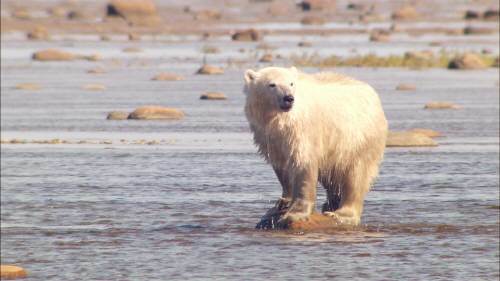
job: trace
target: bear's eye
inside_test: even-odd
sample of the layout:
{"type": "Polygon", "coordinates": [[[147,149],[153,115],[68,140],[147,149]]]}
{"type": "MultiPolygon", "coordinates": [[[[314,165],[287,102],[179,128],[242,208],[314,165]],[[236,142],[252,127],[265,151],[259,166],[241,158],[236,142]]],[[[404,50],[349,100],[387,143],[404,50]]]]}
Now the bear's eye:
{"type": "Polygon", "coordinates": [[[269,87],[274,88],[276,87],[276,84],[275,83],[271,83],[270,82],[269,87]]]}
{"type": "Polygon", "coordinates": [[[293,81],[292,83],[291,81],[290,86],[293,87],[294,85],[293,81]]]}

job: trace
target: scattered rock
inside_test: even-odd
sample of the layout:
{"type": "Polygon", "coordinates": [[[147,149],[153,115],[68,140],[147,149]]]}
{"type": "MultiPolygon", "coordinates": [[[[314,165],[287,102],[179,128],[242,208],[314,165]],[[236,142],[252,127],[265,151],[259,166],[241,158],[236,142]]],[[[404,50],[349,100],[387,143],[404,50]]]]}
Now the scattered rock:
{"type": "Polygon", "coordinates": [[[44,26],[38,25],[34,27],[34,29],[27,33],[27,38],[31,40],[48,40],[50,37],[48,31],[44,26]]]}
{"type": "Polygon", "coordinates": [[[320,10],[335,10],[336,1],[334,0],[302,0],[298,5],[303,11],[320,10]]]}
{"type": "Polygon", "coordinates": [[[476,11],[468,10],[465,12],[464,19],[479,19],[480,17],[480,13],[476,11]]]}
{"type": "Polygon", "coordinates": [[[484,27],[480,27],[468,26],[464,28],[463,33],[463,34],[468,35],[477,35],[492,34],[496,32],[496,30],[492,28],[484,27]]]}
{"type": "Polygon", "coordinates": [[[433,139],[423,134],[412,132],[404,131],[396,132],[390,131],[387,138],[386,147],[425,147],[430,146],[430,147],[438,145],[433,139]]]}
{"type": "Polygon", "coordinates": [[[259,60],[259,62],[272,62],[273,60],[273,55],[271,54],[264,54],[259,60]]]}
{"type": "Polygon", "coordinates": [[[483,19],[486,20],[498,21],[500,17],[500,13],[499,10],[495,10],[491,9],[490,10],[486,10],[483,15],[483,19]]]}
{"type": "Polygon", "coordinates": [[[453,59],[449,62],[448,67],[450,69],[464,69],[468,70],[479,69],[483,69],[487,67],[487,66],[483,60],[477,55],[472,53],[466,53],[464,54],[459,56],[453,59]]]}
{"type": "Polygon", "coordinates": [[[26,144],[27,142],[26,140],[22,139],[12,139],[11,141],[10,139],[10,144],[26,144]]]}
{"type": "Polygon", "coordinates": [[[11,280],[15,279],[26,278],[27,274],[26,270],[21,267],[13,265],[0,265],[0,278],[3,280],[11,280]]]}
{"type": "Polygon", "coordinates": [[[405,58],[405,59],[418,60],[428,60],[433,59],[434,55],[435,54],[431,51],[429,50],[426,50],[422,51],[409,51],[404,54],[405,58]]]}
{"type": "Polygon", "coordinates": [[[365,5],[357,3],[350,3],[347,5],[347,9],[352,10],[356,10],[361,11],[366,9],[365,5]]]}
{"type": "Polygon", "coordinates": [[[199,74],[212,75],[219,74],[223,74],[224,72],[225,71],[221,68],[216,66],[208,65],[204,64],[196,73],[199,74]]]}
{"type": "Polygon", "coordinates": [[[416,86],[412,84],[400,83],[402,84],[400,84],[396,86],[396,90],[401,91],[414,91],[416,90],[416,86]]]}
{"type": "Polygon", "coordinates": [[[199,11],[194,14],[194,19],[197,20],[201,21],[218,20],[222,17],[220,12],[216,10],[201,10],[203,11],[199,11]]]}
{"type": "Polygon", "coordinates": [[[110,41],[111,39],[112,38],[108,35],[104,34],[105,35],[101,35],[100,38],[101,41],[110,41]]]}
{"type": "Polygon", "coordinates": [[[200,99],[205,100],[224,100],[228,98],[222,93],[218,92],[207,92],[209,93],[202,94],[200,97],[200,99]]]}
{"type": "Polygon", "coordinates": [[[269,4],[267,11],[270,15],[274,17],[278,16],[282,16],[289,15],[290,13],[290,4],[285,1],[274,1],[269,4]]]}
{"type": "Polygon", "coordinates": [[[220,49],[214,46],[210,46],[206,45],[202,47],[202,52],[206,54],[212,54],[219,53],[220,51],[220,49]]]}
{"type": "Polygon", "coordinates": [[[65,8],[58,6],[53,7],[49,8],[48,13],[52,16],[58,18],[65,18],[67,16],[67,12],[65,8]]]}
{"type": "Polygon", "coordinates": [[[431,103],[427,103],[424,107],[424,109],[458,109],[462,108],[458,105],[448,102],[429,102],[431,103]]]}
{"type": "Polygon", "coordinates": [[[106,118],[108,120],[124,120],[128,119],[129,114],[128,112],[116,111],[111,111],[113,112],[109,112],[106,118]]]}
{"type": "Polygon", "coordinates": [[[158,81],[177,81],[184,80],[184,77],[173,73],[169,73],[163,72],[164,73],[160,73],[153,77],[151,80],[158,81]]]}
{"type": "Polygon", "coordinates": [[[369,40],[375,42],[389,42],[390,40],[390,36],[389,32],[381,30],[377,30],[370,33],[370,35],[369,40]]]}
{"type": "Polygon", "coordinates": [[[87,72],[87,73],[92,74],[101,74],[106,73],[105,69],[104,69],[101,67],[94,67],[96,68],[89,69],[87,72]]]}
{"type": "Polygon", "coordinates": [[[152,26],[161,23],[161,20],[157,13],[157,9],[155,4],[153,0],[112,0],[107,6],[107,17],[121,17],[125,19],[129,24],[134,25],[152,26]]]}
{"type": "Polygon", "coordinates": [[[431,129],[418,128],[414,128],[414,129],[409,130],[409,132],[414,133],[421,134],[431,138],[440,137],[443,135],[439,132],[431,129]]]}
{"type": "Polygon", "coordinates": [[[143,106],[138,108],[129,115],[127,119],[151,120],[170,119],[181,119],[184,117],[184,113],[180,110],[175,108],[170,108],[158,106],[143,106]]]}
{"type": "Polygon", "coordinates": [[[39,90],[41,89],[40,85],[33,83],[21,83],[16,85],[15,88],[21,90],[39,90]]]}
{"type": "Polygon", "coordinates": [[[55,49],[47,49],[40,51],[36,52],[32,55],[33,60],[44,61],[68,61],[77,59],[77,56],[73,54],[68,52],[55,49]]]}
{"type": "Polygon", "coordinates": [[[306,25],[322,25],[326,23],[325,19],[321,17],[315,16],[306,16],[301,20],[301,24],[306,25]]]}
{"type": "Polygon", "coordinates": [[[310,42],[306,41],[300,41],[302,42],[298,42],[297,46],[300,47],[311,47],[314,45],[310,42]]]}
{"type": "Polygon", "coordinates": [[[19,19],[26,20],[31,19],[31,15],[28,10],[24,9],[17,9],[19,10],[15,10],[12,14],[12,17],[19,19]]]}
{"type": "Polygon", "coordinates": [[[86,84],[88,85],[84,85],[83,88],[84,90],[93,91],[101,91],[106,90],[106,87],[104,85],[100,84],[86,84]]]}
{"type": "Polygon", "coordinates": [[[128,36],[129,41],[139,41],[141,40],[141,36],[139,34],[133,33],[129,33],[128,36]]]}
{"type": "Polygon", "coordinates": [[[144,51],[140,48],[136,47],[127,47],[123,49],[123,52],[132,53],[136,53],[144,51]]]}
{"type": "Polygon", "coordinates": [[[392,17],[392,19],[397,20],[414,20],[418,18],[419,16],[418,12],[416,10],[413,6],[405,6],[393,12],[392,17]]]}
{"type": "Polygon", "coordinates": [[[102,59],[102,56],[98,54],[94,54],[90,55],[85,55],[79,56],[79,58],[84,59],[90,61],[98,61],[102,59]]]}
{"type": "Polygon", "coordinates": [[[247,30],[235,32],[232,36],[232,40],[237,41],[257,41],[261,39],[262,39],[262,37],[258,31],[254,29],[249,29],[247,30]]]}
{"type": "Polygon", "coordinates": [[[93,16],[89,13],[87,11],[79,10],[72,10],[67,13],[67,19],[72,20],[87,20],[92,18],[93,16]]]}

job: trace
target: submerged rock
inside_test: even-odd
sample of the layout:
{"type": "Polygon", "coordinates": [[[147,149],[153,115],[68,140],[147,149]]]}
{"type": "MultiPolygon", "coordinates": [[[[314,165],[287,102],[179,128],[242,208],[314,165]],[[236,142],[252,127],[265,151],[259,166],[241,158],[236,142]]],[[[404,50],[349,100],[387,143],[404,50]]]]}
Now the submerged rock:
{"type": "Polygon", "coordinates": [[[129,114],[128,112],[118,111],[111,111],[113,112],[109,112],[106,118],[108,120],[124,120],[128,119],[129,114]]]}
{"type": "Polygon", "coordinates": [[[180,110],[175,108],[171,108],[159,106],[143,106],[136,109],[136,110],[129,114],[128,119],[149,120],[175,119],[181,119],[184,117],[184,113],[180,110]]]}
{"type": "Polygon", "coordinates": [[[203,65],[202,67],[198,69],[197,74],[210,75],[223,74],[224,72],[225,71],[221,68],[216,66],[208,65],[203,65]]]}
{"type": "Polygon", "coordinates": [[[396,90],[401,91],[414,91],[416,90],[416,86],[412,84],[402,83],[396,86],[396,90]]]}
{"type": "Polygon", "coordinates": [[[200,97],[200,99],[205,100],[224,100],[228,98],[222,93],[218,92],[207,92],[209,93],[202,94],[200,97]]]}
{"type": "Polygon", "coordinates": [[[40,90],[41,88],[39,84],[31,83],[20,83],[15,86],[15,89],[24,90],[40,90]]]}
{"type": "Polygon", "coordinates": [[[69,61],[74,60],[78,58],[78,56],[74,54],[68,52],[55,49],[46,49],[34,53],[32,57],[34,59],[32,60],[45,61],[69,61]]]}
{"type": "Polygon", "coordinates": [[[424,107],[424,109],[458,109],[462,108],[458,105],[448,102],[429,102],[431,103],[427,103],[424,107]]]}
{"type": "Polygon", "coordinates": [[[231,38],[235,41],[257,41],[261,39],[262,39],[262,37],[260,33],[257,30],[253,29],[247,29],[249,30],[239,31],[234,33],[231,38]]]}
{"type": "Polygon", "coordinates": [[[173,73],[169,73],[163,72],[164,73],[160,73],[153,77],[151,80],[158,81],[177,81],[184,80],[184,77],[173,73]]]}
{"type": "Polygon", "coordinates": [[[465,70],[482,69],[487,68],[487,66],[483,60],[477,55],[472,53],[467,53],[456,57],[449,62],[448,67],[450,69],[467,69],[465,70]]]}
{"type": "Polygon", "coordinates": [[[407,132],[415,133],[419,134],[424,135],[431,138],[437,137],[441,137],[443,135],[439,132],[431,129],[419,128],[415,128],[410,130],[407,132]]]}
{"type": "Polygon", "coordinates": [[[88,84],[81,87],[85,90],[92,91],[101,91],[106,90],[106,86],[105,86],[101,84],[88,84]]]}
{"type": "Polygon", "coordinates": [[[423,134],[415,132],[403,131],[396,132],[390,131],[387,137],[386,147],[418,147],[422,146],[423,147],[430,146],[430,147],[438,145],[433,139],[423,134]]]}
{"type": "Polygon", "coordinates": [[[12,280],[16,279],[25,278],[27,277],[27,273],[26,270],[21,267],[13,265],[0,265],[0,278],[3,280],[12,280]]]}

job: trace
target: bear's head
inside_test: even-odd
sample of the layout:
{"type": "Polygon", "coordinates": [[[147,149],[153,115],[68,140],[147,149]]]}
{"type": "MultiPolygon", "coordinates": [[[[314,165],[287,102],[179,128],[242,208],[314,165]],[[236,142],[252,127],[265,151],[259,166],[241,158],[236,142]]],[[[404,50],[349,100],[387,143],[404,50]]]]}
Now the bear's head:
{"type": "Polygon", "coordinates": [[[295,101],[296,86],[298,78],[298,70],[294,67],[289,68],[273,67],[268,67],[257,71],[249,69],[245,71],[245,86],[244,90],[247,95],[254,99],[259,100],[259,103],[263,103],[268,105],[270,110],[276,110],[284,112],[287,112],[291,110],[295,101]]]}

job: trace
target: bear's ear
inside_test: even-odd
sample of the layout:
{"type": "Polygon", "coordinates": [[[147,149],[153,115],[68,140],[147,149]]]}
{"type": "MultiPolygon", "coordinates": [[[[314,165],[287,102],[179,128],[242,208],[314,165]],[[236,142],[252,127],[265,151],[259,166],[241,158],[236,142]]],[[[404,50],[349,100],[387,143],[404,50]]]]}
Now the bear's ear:
{"type": "Polygon", "coordinates": [[[253,81],[258,78],[259,74],[259,73],[250,69],[249,69],[245,71],[245,81],[247,84],[252,82],[253,81]]]}

